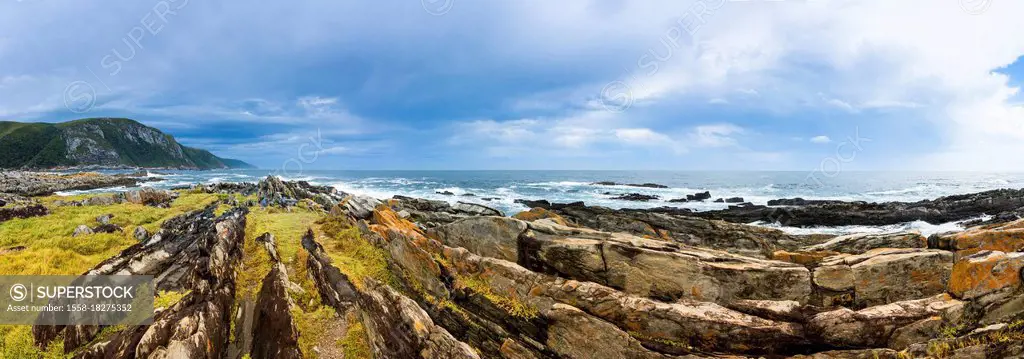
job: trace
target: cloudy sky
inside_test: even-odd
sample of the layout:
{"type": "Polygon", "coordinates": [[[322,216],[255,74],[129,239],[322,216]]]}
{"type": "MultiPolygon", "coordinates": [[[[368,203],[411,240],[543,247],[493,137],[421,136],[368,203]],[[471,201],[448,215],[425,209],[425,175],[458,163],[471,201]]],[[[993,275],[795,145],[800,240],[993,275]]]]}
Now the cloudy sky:
{"type": "Polygon", "coordinates": [[[297,157],[312,159],[305,168],[336,169],[570,169],[961,170],[1024,170],[1024,112],[1018,92],[1024,69],[1018,58],[1024,54],[1024,2],[1005,0],[876,1],[807,0],[687,1],[567,0],[563,1],[431,0],[369,1],[303,0],[265,2],[164,0],[0,0],[0,119],[57,122],[86,117],[130,117],[173,134],[182,143],[273,169],[297,157]]]}

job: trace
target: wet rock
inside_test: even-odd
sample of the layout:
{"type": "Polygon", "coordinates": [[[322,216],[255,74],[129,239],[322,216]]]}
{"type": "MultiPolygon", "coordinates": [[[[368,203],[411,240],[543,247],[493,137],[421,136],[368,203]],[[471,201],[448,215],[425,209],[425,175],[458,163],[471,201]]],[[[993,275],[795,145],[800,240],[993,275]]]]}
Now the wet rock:
{"type": "Polygon", "coordinates": [[[660,197],[656,195],[648,195],[636,193],[629,194],[624,194],[610,198],[616,200],[636,201],[647,202],[645,201],[656,200],[660,198],[660,197]]]}
{"type": "Polygon", "coordinates": [[[453,192],[449,191],[436,191],[435,194],[438,194],[447,196],[451,196],[455,195],[453,192]]]}
{"type": "MultiPolygon", "coordinates": [[[[1024,189],[1017,190],[1003,189],[971,194],[950,196],[910,203],[900,202],[869,203],[865,202],[823,201],[804,200],[799,198],[769,201],[768,206],[757,206],[702,212],[694,214],[704,218],[719,219],[737,223],[749,223],[759,221],[773,223],[779,222],[789,226],[807,227],[812,226],[884,225],[903,223],[919,220],[934,224],[938,224],[971,219],[987,214],[1015,211],[1024,207],[1024,189]]],[[[995,250],[1004,250],[997,248],[987,248],[995,250]]]]}
{"type": "Polygon", "coordinates": [[[819,287],[832,291],[817,293],[822,299],[821,305],[829,306],[836,295],[840,297],[851,295],[855,298],[852,304],[858,307],[865,307],[925,297],[945,292],[953,264],[953,254],[945,251],[922,249],[875,249],[860,255],[842,256],[827,260],[814,270],[814,283],[819,287]]]}
{"type": "Polygon", "coordinates": [[[592,183],[592,185],[608,186],[621,186],[634,187],[649,188],[664,189],[669,187],[664,185],[653,183],[631,184],[622,184],[610,181],[602,181],[598,182],[592,183]]]}
{"type": "Polygon", "coordinates": [[[886,347],[894,332],[898,329],[923,319],[955,312],[963,307],[964,303],[942,294],[937,296],[921,299],[897,302],[855,311],[845,308],[815,315],[807,324],[808,333],[812,334],[825,343],[839,347],[886,347]]]}
{"type": "Polygon", "coordinates": [[[667,201],[670,203],[684,203],[689,201],[685,198],[678,198],[676,199],[671,199],[667,201]]]}
{"type": "Polygon", "coordinates": [[[725,203],[725,199],[721,198],[719,198],[714,201],[716,203],[725,203]]]}
{"type": "Polygon", "coordinates": [[[91,228],[85,225],[78,225],[74,230],[72,234],[72,237],[76,237],[84,235],[88,235],[93,234],[93,232],[91,228]]]}
{"type": "Polygon", "coordinates": [[[691,195],[687,195],[687,197],[686,197],[688,201],[702,201],[707,200],[712,198],[710,192],[706,191],[707,192],[698,193],[691,195]]]}
{"type": "Polygon", "coordinates": [[[853,254],[861,254],[873,249],[882,248],[927,248],[927,240],[920,233],[914,232],[900,232],[902,233],[878,234],[855,234],[837,237],[824,243],[803,248],[802,250],[811,252],[818,251],[829,251],[853,254]]]}
{"type": "Polygon", "coordinates": [[[733,197],[725,199],[725,203],[741,203],[745,202],[744,198],[740,197],[733,197]]]}
{"type": "Polygon", "coordinates": [[[49,210],[42,205],[36,204],[37,205],[17,206],[7,206],[0,209],[0,223],[17,218],[28,218],[49,215],[49,210]]]}

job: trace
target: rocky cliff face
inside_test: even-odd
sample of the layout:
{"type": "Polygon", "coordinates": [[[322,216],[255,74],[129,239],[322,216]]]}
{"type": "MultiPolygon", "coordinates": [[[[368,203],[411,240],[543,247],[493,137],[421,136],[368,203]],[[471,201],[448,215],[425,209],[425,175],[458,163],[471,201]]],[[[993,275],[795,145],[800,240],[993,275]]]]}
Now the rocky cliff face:
{"type": "Polygon", "coordinates": [[[0,160],[0,168],[38,168],[84,166],[119,167],[161,167],[199,169],[252,167],[240,161],[219,158],[206,151],[182,146],[171,136],[156,129],[128,119],[96,118],[55,124],[35,123],[0,122],[0,153],[5,153],[5,158],[0,160]]]}
{"type": "Polygon", "coordinates": [[[581,205],[534,210],[509,219],[484,208],[427,202],[403,197],[380,201],[301,183],[269,179],[252,186],[199,186],[192,190],[256,194],[275,214],[307,209],[323,217],[296,239],[250,233],[258,245],[242,247],[247,226],[245,205],[214,216],[214,207],[171,220],[148,240],[97,266],[92,272],[155,274],[161,287],[190,291],[180,302],[156,314],[156,324],[100,336],[100,328],[35,328],[39,345],[64,337],[65,350],[77,357],[221,357],[230,353],[247,353],[253,358],[336,356],[329,347],[348,340],[348,335],[332,336],[331,325],[303,326],[303,311],[315,302],[331,309],[329,322],[347,321],[366,342],[366,352],[350,352],[346,358],[698,358],[713,357],[892,358],[937,357],[1006,358],[1024,355],[1024,260],[1016,233],[1024,225],[1019,222],[926,239],[915,233],[820,238],[791,236],[760,228],[672,214],[611,211],[581,205]],[[241,262],[253,255],[265,256],[268,264],[254,302],[253,320],[240,322],[229,314],[239,304],[235,294],[241,262]],[[301,345],[308,337],[318,337],[316,348],[301,345]],[[279,247],[296,253],[287,261],[279,247]],[[234,340],[226,333],[235,327],[234,340]]]}

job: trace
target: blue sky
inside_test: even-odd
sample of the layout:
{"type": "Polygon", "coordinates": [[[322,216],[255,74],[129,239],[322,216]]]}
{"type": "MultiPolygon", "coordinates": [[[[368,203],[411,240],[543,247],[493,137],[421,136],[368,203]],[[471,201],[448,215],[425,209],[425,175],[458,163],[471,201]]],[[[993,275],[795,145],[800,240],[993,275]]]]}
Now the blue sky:
{"type": "Polygon", "coordinates": [[[408,0],[383,2],[308,0],[255,4],[244,1],[102,1],[12,0],[0,2],[0,119],[55,122],[85,117],[126,116],[173,134],[180,142],[273,169],[291,165],[311,169],[607,169],[788,170],[832,172],[843,170],[1024,170],[1024,114],[1017,91],[1024,76],[1021,4],[994,0],[892,1],[638,1],[610,0],[524,1],[408,0]]]}

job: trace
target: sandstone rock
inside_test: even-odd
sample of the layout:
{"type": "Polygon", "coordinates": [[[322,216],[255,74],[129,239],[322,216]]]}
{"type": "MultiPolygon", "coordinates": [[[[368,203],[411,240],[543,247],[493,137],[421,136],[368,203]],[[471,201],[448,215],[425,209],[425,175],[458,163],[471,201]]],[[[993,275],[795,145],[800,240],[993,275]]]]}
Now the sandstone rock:
{"type": "Polygon", "coordinates": [[[736,311],[767,319],[779,321],[800,323],[804,322],[810,317],[821,311],[817,308],[808,306],[796,301],[751,300],[739,300],[731,302],[727,306],[728,308],[736,311]]]}
{"type": "Polygon", "coordinates": [[[454,211],[463,213],[464,214],[472,216],[505,216],[502,212],[493,208],[479,204],[463,202],[458,202],[451,207],[454,211]]]}
{"type": "Polygon", "coordinates": [[[825,343],[840,347],[886,347],[895,330],[921,320],[935,316],[940,316],[948,312],[954,312],[963,307],[963,302],[953,299],[947,295],[943,294],[929,298],[898,302],[868,308],[857,311],[844,308],[816,315],[807,322],[807,332],[825,343]]]}
{"type": "Polygon", "coordinates": [[[158,207],[169,207],[171,201],[172,201],[177,197],[177,193],[172,191],[162,190],[147,187],[136,191],[128,191],[115,195],[114,199],[122,198],[127,202],[137,204],[141,204],[158,207]]]}
{"type": "Polygon", "coordinates": [[[74,230],[72,237],[76,237],[84,235],[88,235],[93,234],[93,233],[92,229],[85,225],[78,225],[74,230]]]}
{"type": "Polygon", "coordinates": [[[940,336],[944,325],[944,321],[941,316],[932,316],[918,321],[906,326],[896,329],[889,340],[889,348],[896,350],[903,350],[908,348],[913,344],[926,342],[929,340],[940,336]]]}
{"type": "Polygon", "coordinates": [[[871,249],[884,248],[927,248],[927,239],[916,232],[901,232],[903,233],[879,234],[856,234],[837,237],[824,243],[807,247],[802,250],[807,251],[830,251],[853,254],[861,254],[871,249]]]}
{"type": "Polygon", "coordinates": [[[527,228],[526,223],[515,219],[504,217],[470,217],[436,229],[430,236],[438,238],[441,242],[454,247],[464,247],[477,254],[516,262],[518,258],[518,238],[527,228]]]}
{"type": "MultiPolygon", "coordinates": [[[[846,291],[852,289],[855,307],[865,307],[930,296],[944,292],[952,270],[953,254],[945,251],[922,249],[875,249],[859,255],[845,256],[827,260],[814,271],[814,283],[820,287],[833,291],[846,291]]],[[[827,305],[828,299],[821,305],[827,305]]]]}
{"type": "Polygon", "coordinates": [[[799,355],[791,357],[791,359],[899,359],[900,357],[897,351],[889,349],[865,349],[863,350],[848,350],[828,351],[807,355],[799,355]]]}
{"type": "Polygon", "coordinates": [[[980,251],[987,250],[1007,252],[1019,252],[1024,251],[1024,220],[989,228],[979,228],[958,233],[933,235],[929,240],[929,247],[963,252],[963,254],[969,254],[980,251]]]}
{"type": "Polygon", "coordinates": [[[528,211],[518,213],[511,218],[513,218],[529,222],[545,219],[551,220],[560,225],[567,226],[571,226],[566,220],[557,214],[540,207],[536,207],[528,211]]]}
{"type": "Polygon", "coordinates": [[[781,250],[773,253],[772,258],[770,259],[798,264],[811,268],[816,267],[827,258],[841,254],[839,252],[827,251],[797,251],[793,252],[781,250]]]}
{"type": "Polygon", "coordinates": [[[599,352],[600,357],[609,359],[618,358],[665,358],[666,356],[652,352],[643,347],[640,342],[610,323],[591,316],[576,308],[568,305],[556,303],[545,313],[545,317],[552,321],[552,325],[548,329],[547,347],[564,358],[591,359],[599,352]]]}
{"type": "Polygon", "coordinates": [[[371,197],[360,195],[351,195],[342,200],[342,203],[345,210],[349,215],[356,219],[367,219],[371,218],[373,209],[380,205],[382,202],[371,197]]]}
{"type": "Polygon", "coordinates": [[[983,251],[963,258],[956,262],[953,268],[949,284],[949,292],[958,298],[967,299],[972,299],[1006,289],[1014,290],[1022,285],[1022,268],[1024,268],[1024,253],[1006,253],[994,251],[983,251]]]}

